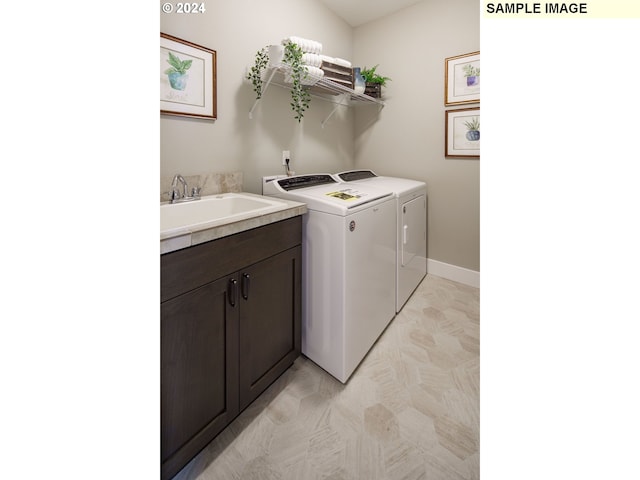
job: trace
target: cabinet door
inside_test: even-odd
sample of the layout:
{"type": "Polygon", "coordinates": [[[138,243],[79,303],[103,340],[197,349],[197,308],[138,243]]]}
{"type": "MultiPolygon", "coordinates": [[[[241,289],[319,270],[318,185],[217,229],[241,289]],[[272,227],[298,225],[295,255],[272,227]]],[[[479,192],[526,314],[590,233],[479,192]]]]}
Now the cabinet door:
{"type": "Polygon", "coordinates": [[[167,301],[161,304],[161,440],[162,478],[168,478],[174,475],[180,468],[223,429],[238,413],[237,379],[238,311],[239,304],[232,296],[236,292],[237,276],[218,280],[167,301]]]}
{"type": "Polygon", "coordinates": [[[300,354],[301,332],[301,247],[296,247],[262,261],[240,272],[241,293],[240,300],[240,410],[248,405],[288,368],[300,354]]]}

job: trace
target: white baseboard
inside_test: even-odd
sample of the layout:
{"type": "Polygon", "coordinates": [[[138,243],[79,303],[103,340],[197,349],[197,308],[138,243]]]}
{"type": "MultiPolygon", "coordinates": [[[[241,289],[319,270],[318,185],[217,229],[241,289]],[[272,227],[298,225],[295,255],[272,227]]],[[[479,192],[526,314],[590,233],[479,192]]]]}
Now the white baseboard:
{"type": "Polygon", "coordinates": [[[474,287],[479,288],[480,286],[480,272],[449,264],[430,259],[427,259],[427,273],[450,280],[474,287]]]}

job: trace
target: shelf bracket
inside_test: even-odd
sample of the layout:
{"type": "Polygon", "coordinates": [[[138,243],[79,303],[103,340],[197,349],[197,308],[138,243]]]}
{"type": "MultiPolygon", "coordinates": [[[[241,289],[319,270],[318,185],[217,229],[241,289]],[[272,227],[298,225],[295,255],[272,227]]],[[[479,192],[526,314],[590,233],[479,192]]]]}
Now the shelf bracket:
{"type": "Polygon", "coordinates": [[[347,106],[347,105],[349,99],[349,95],[348,94],[344,94],[340,96],[342,97],[339,102],[335,104],[335,106],[328,116],[321,122],[321,127],[324,128],[327,122],[333,115],[340,106],[347,106]],[[343,103],[345,99],[347,102],[343,103]]]}

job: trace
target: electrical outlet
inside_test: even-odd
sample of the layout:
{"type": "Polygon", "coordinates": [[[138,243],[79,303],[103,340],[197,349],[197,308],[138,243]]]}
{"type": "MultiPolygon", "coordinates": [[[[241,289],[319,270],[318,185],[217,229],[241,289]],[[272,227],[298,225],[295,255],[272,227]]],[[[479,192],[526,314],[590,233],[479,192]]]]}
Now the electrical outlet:
{"type": "Polygon", "coordinates": [[[282,165],[286,165],[286,160],[291,158],[290,155],[290,151],[286,150],[283,150],[282,153],[282,165]]]}

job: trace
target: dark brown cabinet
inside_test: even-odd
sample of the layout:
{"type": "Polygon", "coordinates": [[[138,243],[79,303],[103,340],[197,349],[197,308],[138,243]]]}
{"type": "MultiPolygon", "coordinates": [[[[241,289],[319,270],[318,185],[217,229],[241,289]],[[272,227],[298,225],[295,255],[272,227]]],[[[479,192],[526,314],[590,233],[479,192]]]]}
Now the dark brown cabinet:
{"type": "Polygon", "coordinates": [[[301,217],[286,220],[161,256],[161,443],[162,479],[171,478],[291,365],[300,353],[301,329],[301,217]]]}
{"type": "Polygon", "coordinates": [[[224,428],[239,412],[238,397],[236,393],[238,386],[238,311],[227,303],[227,279],[223,278],[167,301],[161,304],[161,457],[175,468],[188,462],[192,455],[189,445],[204,445],[224,428]]]}
{"type": "Polygon", "coordinates": [[[301,247],[296,247],[254,265],[242,271],[240,278],[240,322],[239,343],[240,347],[239,364],[239,392],[240,410],[244,409],[290,366],[300,353],[300,303],[301,247]]]}

